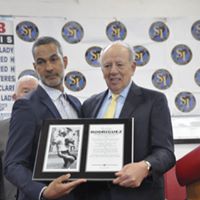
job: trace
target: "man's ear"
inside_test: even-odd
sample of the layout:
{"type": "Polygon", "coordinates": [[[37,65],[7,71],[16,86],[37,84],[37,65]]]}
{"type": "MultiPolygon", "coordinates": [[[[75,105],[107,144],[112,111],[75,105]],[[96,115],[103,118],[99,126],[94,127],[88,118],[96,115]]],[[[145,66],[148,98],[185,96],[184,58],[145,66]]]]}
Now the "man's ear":
{"type": "Polygon", "coordinates": [[[131,65],[131,66],[133,70],[133,75],[136,69],[136,62],[133,61],[131,65]]]}
{"type": "Polygon", "coordinates": [[[65,70],[68,64],[68,60],[67,56],[64,56],[63,58],[64,66],[65,70]]]}
{"type": "Polygon", "coordinates": [[[136,62],[134,60],[132,63],[132,66],[135,72],[136,66],[136,62]]]}
{"type": "Polygon", "coordinates": [[[36,72],[36,64],[34,62],[33,65],[36,72]]]}
{"type": "Polygon", "coordinates": [[[12,96],[12,99],[15,101],[17,98],[15,92],[12,96]]]}

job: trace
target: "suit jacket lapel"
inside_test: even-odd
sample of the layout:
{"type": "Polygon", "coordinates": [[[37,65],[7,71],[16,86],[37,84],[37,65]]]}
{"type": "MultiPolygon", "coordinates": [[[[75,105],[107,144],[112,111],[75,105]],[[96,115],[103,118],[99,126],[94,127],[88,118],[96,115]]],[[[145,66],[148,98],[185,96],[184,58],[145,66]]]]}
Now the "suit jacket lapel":
{"type": "Polygon", "coordinates": [[[81,114],[81,105],[78,105],[71,96],[66,94],[67,98],[67,99],[72,106],[74,108],[78,115],[78,117],[82,117],[81,114]]]}
{"type": "Polygon", "coordinates": [[[98,114],[99,110],[100,109],[104,99],[106,96],[108,92],[108,90],[105,91],[99,94],[96,98],[95,103],[96,105],[93,110],[91,114],[91,117],[96,118],[98,114]]]}
{"type": "MultiPolygon", "coordinates": [[[[127,118],[133,116],[134,110],[141,104],[142,100],[142,92],[140,88],[136,84],[132,83],[132,84],[129,91],[123,107],[121,112],[119,118],[127,118]]],[[[98,95],[95,100],[95,104],[94,109],[93,109],[90,117],[95,118],[96,118],[100,108],[102,104],[104,99],[108,92],[108,90],[106,90],[98,95]]]]}
{"type": "Polygon", "coordinates": [[[37,91],[36,91],[39,97],[41,102],[46,106],[55,118],[60,119],[61,119],[61,117],[57,109],[52,101],[48,95],[45,91],[41,86],[38,86],[37,91]]]}
{"type": "Polygon", "coordinates": [[[140,87],[139,87],[133,83],[132,84],[129,91],[123,107],[121,112],[119,118],[127,118],[133,116],[134,111],[141,103],[142,98],[141,94],[142,94],[140,87]]]}

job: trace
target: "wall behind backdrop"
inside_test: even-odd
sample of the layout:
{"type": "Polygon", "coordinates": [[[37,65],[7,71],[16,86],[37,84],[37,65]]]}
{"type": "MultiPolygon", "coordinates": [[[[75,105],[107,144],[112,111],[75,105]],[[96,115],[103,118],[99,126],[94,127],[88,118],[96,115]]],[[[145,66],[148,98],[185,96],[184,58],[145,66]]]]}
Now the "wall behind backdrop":
{"type": "MultiPolygon", "coordinates": [[[[29,1],[29,5],[26,1],[21,0],[17,2],[9,1],[0,1],[0,10],[3,15],[0,18],[0,120],[9,117],[13,102],[11,98],[14,88],[14,84],[18,77],[25,73],[33,73],[31,49],[33,43],[36,38],[45,35],[55,36],[62,44],[64,50],[64,54],[68,56],[69,64],[66,71],[65,84],[68,92],[76,96],[83,101],[94,93],[98,93],[106,88],[98,62],[98,58],[101,48],[115,40],[123,40],[131,45],[137,51],[137,69],[133,79],[136,84],[165,93],[168,99],[172,116],[190,116],[194,117],[200,115],[200,61],[199,57],[200,53],[200,17],[196,9],[200,3],[194,0],[189,3],[186,1],[149,1],[108,1],[104,4],[97,1],[67,1],[61,0],[55,1],[29,1]],[[19,2],[23,3],[23,7],[19,5],[19,2]]],[[[200,137],[196,134],[193,138],[200,137]]]]}

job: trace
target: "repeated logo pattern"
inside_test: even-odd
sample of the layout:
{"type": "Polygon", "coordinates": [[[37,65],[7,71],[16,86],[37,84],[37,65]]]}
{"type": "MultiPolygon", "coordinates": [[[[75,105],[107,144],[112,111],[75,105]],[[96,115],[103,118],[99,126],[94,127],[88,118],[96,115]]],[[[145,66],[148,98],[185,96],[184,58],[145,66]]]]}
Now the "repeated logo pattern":
{"type": "Polygon", "coordinates": [[[168,89],[172,84],[172,76],[167,70],[163,69],[158,69],[160,70],[155,71],[153,75],[152,76],[152,82],[155,87],[162,90],[168,89]]]}
{"type": "Polygon", "coordinates": [[[20,23],[16,26],[16,32],[19,38],[27,42],[32,42],[36,40],[39,34],[39,31],[37,26],[33,23],[29,21],[24,21],[20,23]]]}
{"type": "Polygon", "coordinates": [[[193,110],[196,105],[196,100],[194,96],[191,92],[182,92],[178,94],[175,99],[175,103],[178,109],[183,112],[189,112],[193,110]]]}
{"type": "Polygon", "coordinates": [[[150,54],[149,52],[145,47],[141,46],[136,46],[133,48],[136,54],[135,60],[136,64],[136,66],[143,66],[147,64],[150,58],[150,54]]]}
{"type": "Polygon", "coordinates": [[[84,35],[84,31],[81,25],[78,23],[74,21],[72,21],[67,23],[63,26],[62,31],[62,35],[65,40],[69,43],[73,44],[77,43],[81,41],[84,35]]]}
{"type": "Polygon", "coordinates": [[[190,62],[192,58],[192,53],[189,47],[185,45],[181,44],[176,46],[175,46],[172,51],[171,56],[174,62],[179,65],[184,65],[190,62]]]}
{"type": "Polygon", "coordinates": [[[33,76],[38,79],[39,79],[39,78],[35,70],[29,69],[25,69],[27,70],[24,70],[19,74],[18,79],[22,77],[23,76],[28,75],[33,76]]]}
{"type": "Polygon", "coordinates": [[[69,89],[73,91],[79,91],[83,90],[86,84],[86,80],[84,75],[80,72],[76,71],[72,71],[72,72],[67,73],[64,80],[65,86],[69,89]]]}
{"type": "Polygon", "coordinates": [[[198,69],[195,74],[194,79],[195,77],[195,81],[198,86],[200,86],[200,69],[198,69]]]}
{"type": "Polygon", "coordinates": [[[85,54],[85,58],[88,64],[95,67],[99,67],[100,65],[99,61],[100,53],[102,49],[101,47],[95,46],[94,47],[90,47],[86,52],[85,54]]]}
{"type": "MultiPolygon", "coordinates": [[[[150,67],[150,68],[154,67],[157,68],[153,72],[150,78],[153,86],[156,89],[165,92],[174,85],[176,81],[174,79],[172,71],[172,66],[167,66],[171,62],[166,62],[166,67],[160,66],[151,66],[150,60],[155,59],[152,55],[151,46],[144,43],[140,45],[134,46],[133,45],[133,49],[136,55],[135,60],[137,67],[142,67],[141,70],[150,67]]],[[[181,68],[181,71],[185,69],[189,63],[191,64],[192,58],[195,56],[190,48],[189,44],[184,44],[184,40],[181,44],[176,44],[172,46],[170,51],[168,55],[166,55],[166,59],[171,59],[176,66],[180,68],[180,66],[185,66],[185,68],[181,68]]],[[[148,38],[150,38],[153,43],[157,42],[157,45],[162,45],[171,37],[170,26],[167,25],[166,20],[161,21],[156,21],[150,24],[146,34],[148,38]]],[[[176,91],[176,95],[174,98],[174,103],[178,111],[184,113],[188,113],[194,110],[197,104],[200,104],[199,99],[195,97],[195,92],[194,94],[190,91],[184,91],[184,87],[182,91],[176,91]]],[[[84,30],[81,24],[75,21],[70,21],[65,23],[61,29],[61,34],[64,40],[68,43],[72,44],[76,44],[82,42],[84,35],[84,30]]],[[[16,29],[17,36],[22,40],[26,42],[32,42],[36,40],[39,34],[39,30],[37,26],[32,22],[28,21],[22,21],[21,23],[17,24],[16,29]]],[[[128,30],[125,24],[117,20],[109,22],[105,28],[105,30],[107,39],[111,41],[124,40],[126,39],[128,30]]],[[[81,72],[77,71],[73,71],[66,74],[64,81],[66,87],[70,90],[75,91],[79,91],[83,90],[86,86],[86,78],[81,72]]],[[[98,44],[93,46],[85,48],[85,55],[84,59],[89,66],[90,67],[100,67],[99,59],[102,48],[98,44]]],[[[195,40],[200,41],[200,20],[196,20],[191,26],[191,35],[195,40]]],[[[194,72],[193,81],[196,87],[200,87],[200,68],[194,72]]],[[[33,74],[33,71],[29,70],[24,70],[19,76],[26,74],[33,74]]],[[[146,77],[149,78],[149,75],[146,77]]]]}
{"type": "Polygon", "coordinates": [[[197,21],[192,25],[191,32],[193,36],[196,40],[200,40],[200,20],[197,21]]]}
{"type": "Polygon", "coordinates": [[[160,21],[153,23],[150,27],[149,31],[149,35],[152,40],[158,42],[162,42],[166,40],[167,40],[167,39],[169,36],[169,30],[166,24],[160,21]]]}
{"type": "Polygon", "coordinates": [[[127,34],[127,30],[124,24],[118,21],[114,21],[107,25],[106,30],[106,34],[107,36],[110,41],[123,40],[125,39],[127,34]]]}

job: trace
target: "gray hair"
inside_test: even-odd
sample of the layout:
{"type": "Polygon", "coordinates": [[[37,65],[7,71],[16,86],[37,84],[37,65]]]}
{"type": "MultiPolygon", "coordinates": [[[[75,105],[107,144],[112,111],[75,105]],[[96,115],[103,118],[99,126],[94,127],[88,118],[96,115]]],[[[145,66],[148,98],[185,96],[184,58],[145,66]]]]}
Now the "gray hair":
{"type": "Polygon", "coordinates": [[[34,58],[35,54],[35,48],[41,45],[51,44],[51,43],[55,44],[58,48],[59,53],[63,56],[63,52],[60,42],[54,38],[49,36],[44,36],[39,38],[34,42],[34,43],[32,47],[32,54],[34,58]]]}
{"type": "Polygon", "coordinates": [[[108,49],[114,45],[120,45],[124,47],[128,50],[129,54],[129,61],[131,62],[135,62],[136,52],[135,52],[133,47],[132,47],[128,44],[122,41],[118,41],[120,40],[116,41],[108,45],[101,50],[99,60],[99,62],[102,66],[102,59],[105,53],[108,49]]]}
{"type": "Polygon", "coordinates": [[[15,85],[15,91],[14,89],[15,93],[17,92],[19,87],[22,82],[27,82],[25,81],[33,80],[36,84],[37,82],[37,85],[39,80],[35,77],[31,75],[25,75],[21,77],[17,80],[17,81],[15,85]]]}

